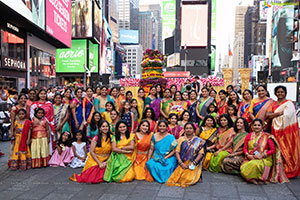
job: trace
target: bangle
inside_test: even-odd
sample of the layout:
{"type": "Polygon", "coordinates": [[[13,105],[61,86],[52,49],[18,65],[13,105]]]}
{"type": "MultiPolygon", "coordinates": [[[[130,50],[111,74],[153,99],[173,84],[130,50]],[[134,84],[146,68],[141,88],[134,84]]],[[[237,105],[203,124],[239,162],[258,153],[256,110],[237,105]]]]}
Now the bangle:
{"type": "Polygon", "coordinates": [[[197,162],[194,160],[192,163],[195,165],[197,165],[197,162]]]}
{"type": "Polygon", "coordinates": [[[179,164],[179,165],[183,164],[183,163],[180,159],[179,164]]]}
{"type": "Polygon", "coordinates": [[[262,153],[264,158],[268,157],[267,156],[265,152],[262,153]]]}

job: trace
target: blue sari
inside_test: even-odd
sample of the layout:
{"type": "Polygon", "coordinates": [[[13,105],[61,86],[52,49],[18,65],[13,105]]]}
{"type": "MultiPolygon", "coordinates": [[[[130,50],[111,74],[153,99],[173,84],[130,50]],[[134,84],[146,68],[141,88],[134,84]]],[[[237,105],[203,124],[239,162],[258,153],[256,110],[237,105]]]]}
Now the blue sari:
{"type": "Polygon", "coordinates": [[[82,99],[79,101],[75,98],[71,101],[73,102],[74,100],[76,103],[76,109],[75,111],[77,120],[79,124],[79,128],[78,130],[76,127],[75,119],[73,117],[73,113],[71,116],[71,126],[73,137],[75,137],[77,132],[79,131],[79,129],[82,129],[83,116],[83,112],[82,99]]]}
{"type": "Polygon", "coordinates": [[[86,98],[83,99],[83,107],[85,107],[85,120],[88,121],[88,119],[90,116],[92,112],[94,104],[95,97],[93,97],[89,100],[86,98]]]}
{"type": "Polygon", "coordinates": [[[146,164],[148,170],[152,176],[157,182],[161,183],[165,183],[169,178],[173,172],[176,168],[177,164],[177,160],[175,156],[176,155],[171,156],[170,158],[166,159],[164,157],[171,153],[175,148],[177,146],[177,142],[174,136],[170,134],[165,137],[156,143],[155,139],[155,135],[153,135],[151,141],[151,145],[154,145],[154,151],[153,156],[146,164]]]}
{"type": "Polygon", "coordinates": [[[197,122],[198,121],[198,117],[196,113],[197,105],[198,101],[195,101],[194,103],[190,105],[189,109],[190,115],[191,113],[191,117],[193,121],[193,122],[197,122]]]}
{"type": "Polygon", "coordinates": [[[103,99],[101,100],[99,99],[100,97],[95,98],[94,103],[94,107],[96,112],[97,111],[101,113],[102,113],[106,110],[105,105],[108,101],[112,102],[114,103],[113,99],[111,99],[109,95],[108,95],[104,101],[103,99]]]}

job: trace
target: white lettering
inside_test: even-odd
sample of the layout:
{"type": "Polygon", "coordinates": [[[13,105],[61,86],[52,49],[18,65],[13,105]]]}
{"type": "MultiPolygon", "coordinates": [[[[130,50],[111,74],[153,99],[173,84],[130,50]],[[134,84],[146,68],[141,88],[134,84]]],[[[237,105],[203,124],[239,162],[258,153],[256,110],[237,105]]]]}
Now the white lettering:
{"type": "Polygon", "coordinates": [[[19,29],[15,26],[9,23],[7,23],[7,27],[12,29],[13,30],[17,32],[19,32],[19,29]]]}
{"type": "Polygon", "coordinates": [[[67,22],[54,10],[53,9],[54,15],[54,23],[58,25],[64,32],[67,32],[67,22]]]}
{"type": "Polygon", "coordinates": [[[63,51],[59,54],[59,58],[79,58],[83,56],[84,56],[84,51],[83,49],[79,49],[75,51],[71,50],[63,51]]]}
{"type": "Polygon", "coordinates": [[[19,69],[26,69],[26,66],[24,61],[17,60],[12,58],[8,58],[6,56],[4,59],[4,67],[9,67],[19,69]]]}

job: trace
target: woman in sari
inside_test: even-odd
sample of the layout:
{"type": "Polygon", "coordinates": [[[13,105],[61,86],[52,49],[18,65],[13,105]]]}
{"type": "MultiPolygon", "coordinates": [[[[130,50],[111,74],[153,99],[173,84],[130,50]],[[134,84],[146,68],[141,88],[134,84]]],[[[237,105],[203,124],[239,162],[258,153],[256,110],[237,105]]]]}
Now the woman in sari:
{"type": "Polygon", "coordinates": [[[252,123],[253,132],[246,136],[243,150],[246,157],[244,162],[240,168],[242,177],[246,179],[246,180],[255,184],[262,183],[272,182],[274,183],[279,182],[283,183],[288,181],[283,169],[280,149],[276,140],[275,137],[263,131],[263,121],[260,119],[255,119],[252,123]]]}
{"type": "Polygon", "coordinates": [[[216,143],[215,143],[214,147],[216,151],[215,152],[212,156],[211,159],[209,166],[209,171],[214,172],[220,172],[222,171],[221,166],[223,161],[225,157],[231,153],[231,148],[233,138],[235,133],[233,127],[232,129],[233,123],[231,119],[227,114],[224,114],[220,116],[219,121],[219,126],[216,143]]]}
{"type": "Polygon", "coordinates": [[[115,106],[116,109],[118,109],[118,100],[117,102],[118,94],[118,88],[117,87],[113,87],[113,89],[112,87],[109,93],[109,97],[115,106]]]}
{"type": "Polygon", "coordinates": [[[287,92],[287,88],[283,86],[277,86],[275,89],[275,95],[277,96],[278,100],[272,104],[268,111],[267,116],[270,119],[272,119],[272,123],[271,132],[274,136],[278,142],[281,149],[281,153],[283,158],[283,165],[285,173],[289,179],[290,178],[300,176],[300,143],[299,128],[298,124],[296,111],[295,106],[291,100],[286,99],[287,92]]]}
{"type": "Polygon", "coordinates": [[[170,113],[174,113],[178,115],[179,116],[181,115],[183,111],[188,109],[188,105],[187,101],[183,101],[181,92],[177,91],[175,93],[174,101],[170,103],[170,113]]]}
{"type": "Polygon", "coordinates": [[[132,166],[134,161],[136,157],[134,137],[135,137],[135,134],[130,134],[129,129],[127,123],[123,121],[119,121],[116,126],[116,131],[114,136],[112,136],[112,153],[110,157],[107,162],[107,167],[104,176],[104,180],[107,182],[130,182],[135,178],[135,174],[132,166]]]}
{"type": "Polygon", "coordinates": [[[195,136],[196,129],[192,122],[188,122],[184,128],[184,136],[179,138],[178,143],[175,154],[179,165],[170,177],[166,183],[166,185],[170,186],[174,186],[187,187],[197,183],[200,179],[202,172],[202,163],[204,154],[205,140],[195,136]]]}
{"type": "Polygon", "coordinates": [[[231,153],[225,157],[227,158],[224,159],[221,167],[223,172],[229,174],[239,174],[240,168],[241,165],[244,160],[244,156],[243,149],[245,138],[248,134],[249,133],[249,129],[248,122],[243,118],[241,117],[236,120],[234,128],[235,134],[233,138],[232,149],[232,153],[231,153]]]}
{"type": "Polygon", "coordinates": [[[85,124],[89,124],[94,111],[94,103],[95,97],[93,95],[93,89],[90,87],[86,89],[86,97],[84,97],[82,101],[83,113],[83,123],[85,124]]]}
{"type": "Polygon", "coordinates": [[[240,109],[238,111],[238,117],[241,117],[245,118],[248,123],[251,123],[251,120],[249,112],[250,105],[253,98],[253,94],[250,90],[246,89],[245,91],[244,89],[243,96],[244,101],[241,104],[240,109]]]}
{"type": "Polygon", "coordinates": [[[138,110],[139,114],[138,123],[140,123],[142,119],[144,110],[145,93],[145,92],[143,88],[139,88],[138,91],[137,104],[138,102],[138,110]]]}
{"type": "Polygon", "coordinates": [[[210,97],[209,94],[209,89],[205,87],[204,88],[203,87],[201,91],[202,93],[202,97],[198,103],[197,106],[196,113],[198,117],[200,120],[201,122],[204,119],[207,114],[207,110],[210,104],[214,102],[215,102],[214,98],[210,97]]]}
{"type": "Polygon", "coordinates": [[[63,104],[70,105],[70,103],[72,99],[71,100],[72,90],[69,88],[65,89],[65,90],[63,94],[64,96],[62,102],[63,104]]]}
{"type": "Polygon", "coordinates": [[[101,114],[105,111],[106,107],[105,109],[106,102],[111,101],[112,101],[109,96],[108,93],[108,88],[107,86],[103,86],[99,89],[101,89],[101,95],[97,97],[94,101],[94,107],[95,111],[101,112],[99,113],[101,114]]]}
{"type": "Polygon", "coordinates": [[[198,117],[196,113],[197,107],[197,102],[198,104],[197,97],[198,95],[196,91],[194,90],[193,89],[190,93],[190,98],[189,102],[190,106],[189,106],[188,110],[191,114],[192,120],[194,122],[198,122],[198,117]]]}
{"type": "Polygon", "coordinates": [[[55,94],[54,97],[54,105],[53,103],[55,119],[56,133],[56,140],[58,140],[61,136],[61,134],[65,132],[69,132],[70,134],[70,128],[68,122],[69,116],[69,105],[61,103],[63,98],[61,94],[55,94]]]}
{"type": "Polygon", "coordinates": [[[119,95],[117,99],[117,101],[118,107],[116,108],[119,113],[122,109],[123,107],[123,104],[126,100],[125,94],[126,90],[124,86],[121,86],[119,89],[119,95]]]}
{"type": "Polygon", "coordinates": [[[182,132],[183,128],[179,125],[177,124],[178,120],[178,115],[177,115],[173,113],[172,112],[169,116],[169,120],[170,124],[168,126],[168,133],[173,135],[176,139],[180,139],[178,138],[182,135],[180,135],[182,132]]]}
{"type": "Polygon", "coordinates": [[[151,146],[148,155],[148,160],[149,160],[146,164],[147,168],[154,179],[155,180],[160,183],[166,183],[169,178],[175,169],[177,163],[176,158],[174,155],[177,144],[175,137],[167,132],[168,123],[164,120],[160,120],[158,123],[158,128],[159,132],[153,135],[151,141],[151,146]]]}
{"type": "Polygon", "coordinates": [[[227,102],[226,97],[227,99],[227,94],[225,90],[220,90],[218,94],[219,94],[219,96],[220,100],[217,103],[218,111],[218,115],[221,116],[221,115],[226,113],[227,106],[227,102]]]}
{"type": "Polygon", "coordinates": [[[148,159],[147,155],[150,148],[152,133],[150,133],[150,123],[146,120],[142,120],[138,127],[135,137],[136,151],[136,158],[133,164],[133,169],[135,173],[135,179],[140,180],[154,181],[150,174],[146,167],[146,163],[148,159]]]}
{"type": "Polygon", "coordinates": [[[238,110],[240,109],[242,102],[241,102],[237,92],[236,91],[232,91],[228,94],[229,96],[227,103],[228,106],[234,105],[237,109],[238,110]]]}
{"type": "Polygon", "coordinates": [[[103,182],[103,177],[106,169],[107,163],[107,161],[110,155],[112,150],[111,141],[111,133],[110,131],[108,122],[104,121],[100,122],[100,127],[99,134],[94,137],[91,142],[91,145],[90,150],[88,154],[88,158],[84,167],[81,173],[81,174],[78,175],[74,173],[69,179],[76,182],[83,183],[81,182],[88,183],[98,183],[103,182]]]}
{"type": "Polygon", "coordinates": [[[74,138],[77,131],[82,130],[83,130],[83,120],[84,122],[83,115],[82,97],[83,90],[81,88],[77,88],[75,91],[75,97],[71,102],[70,109],[71,107],[71,130],[74,138]]]}
{"type": "Polygon", "coordinates": [[[263,120],[264,124],[264,130],[267,130],[265,131],[270,132],[270,126],[269,128],[270,123],[266,116],[267,111],[271,105],[272,105],[273,101],[271,98],[267,97],[267,90],[265,86],[261,85],[257,87],[258,98],[253,99],[250,104],[249,111],[250,116],[251,120],[253,120],[257,118],[263,120]]]}
{"type": "Polygon", "coordinates": [[[171,98],[174,99],[176,91],[177,91],[177,86],[174,84],[170,86],[171,94],[171,98]]]}
{"type": "Polygon", "coordinates": [[[164,94],[164,98],[161,100],[160,105],[160,114],[161,118],[167,120],[169,115],[171,104],[171,103],[173,100],[171,97],[171,90],[169,89],[165,89],[164,94]]]}
{"type": "Polygon", "coordinates": [[[155,120],[158,120],[160,115],[160,98],[157,98],[156,95],[156,90],[155,86],[152,86],[150,89],[149,95],[145,100],[145,107],[147,108],[149,107],[153,109],[155,114],[155,120]]]}
{"type": "Polygon", "coordinates": [[[155,131],[156,127],[155,114],[153,109],[151,108],[146,108],[143,114],[143,119],[145,119],[149,121],[150,125],[150,132],[154,133],[153,132],[155,131]]]}

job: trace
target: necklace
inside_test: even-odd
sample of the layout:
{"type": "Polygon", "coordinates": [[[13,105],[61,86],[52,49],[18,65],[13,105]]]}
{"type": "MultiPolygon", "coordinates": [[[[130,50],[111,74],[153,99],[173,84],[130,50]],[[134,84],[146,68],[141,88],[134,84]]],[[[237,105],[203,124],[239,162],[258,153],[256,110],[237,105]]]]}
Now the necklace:
{"type": "Polygon", "coordinates": [[[255,133],[252,140],[253,142],[253,146],[255,149],[258,145],[258,141],[260,138],[262,134],[260,132],[258,136],[255,135],[255,133]]]}

